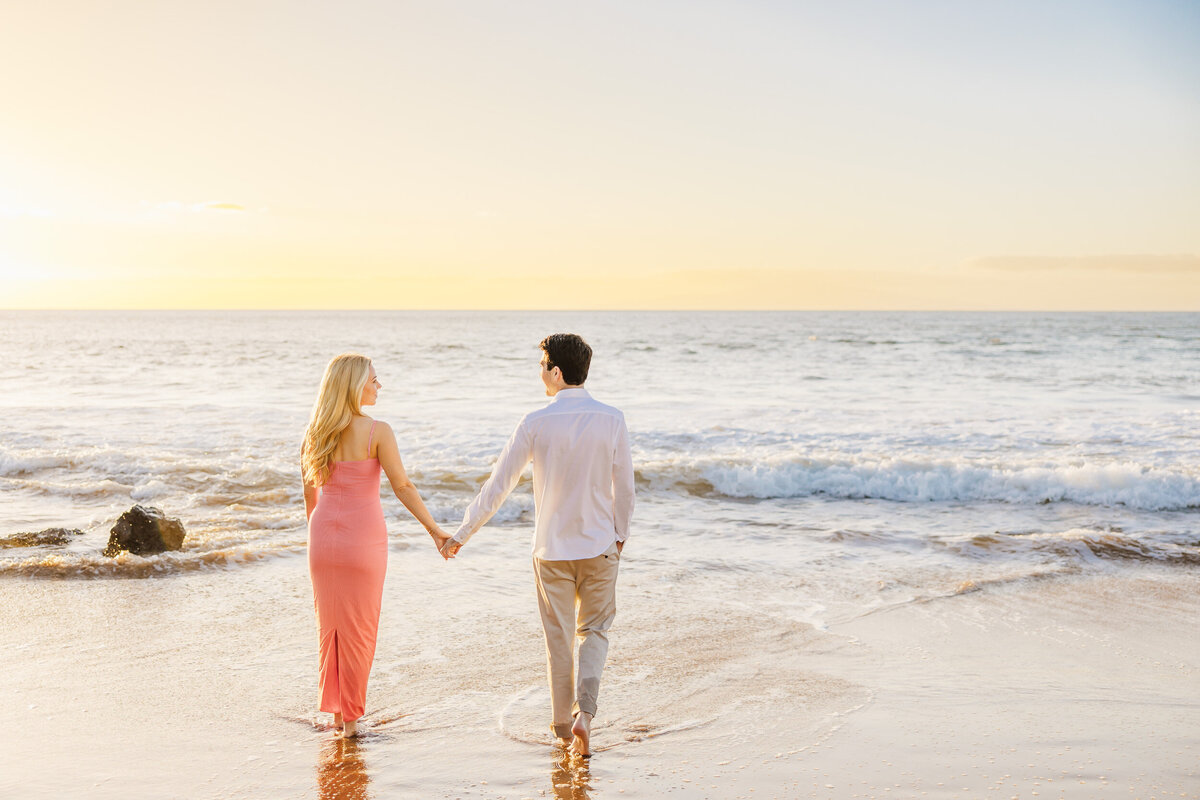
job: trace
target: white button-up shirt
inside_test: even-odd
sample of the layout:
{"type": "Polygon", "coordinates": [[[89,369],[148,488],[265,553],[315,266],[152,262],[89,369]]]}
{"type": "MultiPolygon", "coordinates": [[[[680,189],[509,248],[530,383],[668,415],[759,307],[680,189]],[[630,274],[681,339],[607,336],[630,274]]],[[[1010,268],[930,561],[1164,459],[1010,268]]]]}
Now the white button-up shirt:
{"type": "Polygon", "coordinates": [[[622,411],[594,400],[583,388],[560,389],[548,405],[525,416],[503,449],[488,480],[468,508],[454,539],[463,544],[492,517],[518,482],[526,464],[532,460],[536,520],[533,541],[533,557],[543,560],[577,560],[595,557],[627,538],[634,504],[634,475],[627,429],[622,411]]]}

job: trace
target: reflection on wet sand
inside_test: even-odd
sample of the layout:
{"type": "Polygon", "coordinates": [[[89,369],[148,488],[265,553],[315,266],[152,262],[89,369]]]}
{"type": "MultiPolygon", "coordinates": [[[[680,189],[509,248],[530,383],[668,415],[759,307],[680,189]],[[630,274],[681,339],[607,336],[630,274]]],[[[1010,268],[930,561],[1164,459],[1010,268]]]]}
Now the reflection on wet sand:
{"type": "Polygon", "coordinates": [[[588,760],[575,756],[567,750],[557,747],[554,752],[551,779],[554,797],[558,800],[590,800],[591,779],[588,760]]]}
{"type": "Polygon", "coordinates": [[[371,796],[369,789],[369,779],[359,741],[352,739],[337,738],[327,743],[322,747],[317,769],[318,799],[323,800],[368,800],[371,796]]]}

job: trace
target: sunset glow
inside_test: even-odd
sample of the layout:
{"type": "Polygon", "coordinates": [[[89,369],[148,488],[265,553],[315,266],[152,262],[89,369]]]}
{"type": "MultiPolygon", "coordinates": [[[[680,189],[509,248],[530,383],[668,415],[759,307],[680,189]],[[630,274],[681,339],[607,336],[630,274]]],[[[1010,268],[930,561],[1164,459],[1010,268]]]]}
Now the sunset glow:
{"type": "Polygon", "coordinates": [[[82,3],[25,4],[0,13],[0,70],[25,78],[0,86],[0,308],[627,308],[1200,309],[1200,105],[1200,10],[1188,3],[824,4],[487,4],[254,5],[231,3],[102,6],[82,3]]]}

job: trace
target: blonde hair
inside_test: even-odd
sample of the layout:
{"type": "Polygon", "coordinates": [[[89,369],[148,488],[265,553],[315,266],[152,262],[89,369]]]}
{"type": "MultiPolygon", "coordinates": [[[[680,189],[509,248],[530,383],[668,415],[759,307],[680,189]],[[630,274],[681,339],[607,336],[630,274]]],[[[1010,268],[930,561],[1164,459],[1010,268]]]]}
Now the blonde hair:
{"type": "Polygon", "coordinates": [[[369,378],[371,362],[368,357],[355,353],[344,353],[333,358],[327,365],[305,434],[301,454],[302,473],[306,483],[313,486],[322,486],[329,477],[333,455],[342,433],[350,424],[354,416],[361,415],[361,397],[369,378]]]}

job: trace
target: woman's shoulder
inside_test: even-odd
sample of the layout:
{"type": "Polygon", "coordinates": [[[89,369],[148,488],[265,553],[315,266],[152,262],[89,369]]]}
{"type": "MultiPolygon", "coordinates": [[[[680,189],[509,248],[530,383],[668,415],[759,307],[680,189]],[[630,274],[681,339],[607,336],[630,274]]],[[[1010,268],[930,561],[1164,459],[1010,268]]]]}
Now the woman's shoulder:
{"type": "Polygon", "coordinates": [[[373,428],[376,437],[384,431],[392,434],[392,427],[386,422],[364,414],[355,416],[351,421],[351,426],[356,428],[356,430],[367,431],[373,428]]]}

